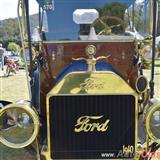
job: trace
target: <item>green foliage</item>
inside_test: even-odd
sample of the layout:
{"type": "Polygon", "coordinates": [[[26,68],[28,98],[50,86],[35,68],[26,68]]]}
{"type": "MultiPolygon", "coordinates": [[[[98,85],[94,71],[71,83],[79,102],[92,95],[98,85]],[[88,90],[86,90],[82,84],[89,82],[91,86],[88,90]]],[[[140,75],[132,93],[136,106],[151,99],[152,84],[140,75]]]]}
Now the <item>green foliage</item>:
{"type": "MultiPolygon", "coordinates": [[[[9,19],[1,21],[0,22],[0,41],[6,42],[13,41],[11,42],[20,41],[19,29],[17,19],[9,19]]],[[[5,45],[7,45],[6,43],[5,45]]]]}
{"type": "MultiPolygon", "coordinates": [[[[10,18],[12,19],[8,19],[0,21],[0,43],[4,44],[3,45],[3,47],[7,48],[7,47],[9,43],[10,42],[14,42],[19,45],[21,44],[20,39],[20,34],[18,22],[17,18],[10,18]]],[[[37,15],[32,15],[31,14],[30,19],[31,33],[35,27],[38,26],[39,23],[38,19],[38,15],[36,14],[37,15]]]]}
{"type": "Polygon", "coordinates": [[[102,8],[100,10],[100,16],[105,16],[103,15],[111,16],[115,16],[122,19],[123,21],[124,17],[124,14],[126,9],[128,8],[126,4],[123,4],[118,2],[115,2],[107,4],[102,8]]]}
{"type": "Polygon", "coordinates": [[[8,45],[7,49],[11,51],[16,51],[17,53],[20,49],[20,46],[13,42],[10,42],[8,45]]]}

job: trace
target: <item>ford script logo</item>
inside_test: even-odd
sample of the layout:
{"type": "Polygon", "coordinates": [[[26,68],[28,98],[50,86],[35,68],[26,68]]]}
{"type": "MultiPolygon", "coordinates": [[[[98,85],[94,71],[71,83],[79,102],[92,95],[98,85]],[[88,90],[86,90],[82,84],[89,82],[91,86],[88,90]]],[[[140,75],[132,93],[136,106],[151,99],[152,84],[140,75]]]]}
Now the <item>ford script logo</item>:
{"type": "Polygon", "coordinates": [[[88,91],[90,89],[103,89],[104,88],[104,84],[101,82],[95,80],[97,79],[91,78],[87,78],[84,83],[80,84],[81,91],[82,90],[88,91]]]}
{"type": "Polygon", "coordinates": [[[100,123],[97,121],[103,118],[103,115],[100,116],[83,116],[79,118],[78,117],[77,124],[76,123],[75,127],[74,131],[79,133],[80,132],[95,132],[93,131],[101,132],[105,132],[107,131],[110,120],[106,120],[104,123],[100,123]]]}

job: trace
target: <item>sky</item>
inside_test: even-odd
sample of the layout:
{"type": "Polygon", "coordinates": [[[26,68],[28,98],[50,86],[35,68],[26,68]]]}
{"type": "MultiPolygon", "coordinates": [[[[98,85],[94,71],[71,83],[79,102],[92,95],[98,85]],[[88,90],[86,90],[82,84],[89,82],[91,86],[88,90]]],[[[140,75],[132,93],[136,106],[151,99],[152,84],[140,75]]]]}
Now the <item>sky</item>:
{"type": "MultiPolygon", "coordinates": [[[[11,18],[13,18],[17,17],[17,8],[18,0],[0,0],[0,20],[11,18]]],[[[29,1],[30,3],[30,14],[32,14],[37,13],[38,9],[38,8],[37,4],[35,0],[31,0],[29,1]]]]}

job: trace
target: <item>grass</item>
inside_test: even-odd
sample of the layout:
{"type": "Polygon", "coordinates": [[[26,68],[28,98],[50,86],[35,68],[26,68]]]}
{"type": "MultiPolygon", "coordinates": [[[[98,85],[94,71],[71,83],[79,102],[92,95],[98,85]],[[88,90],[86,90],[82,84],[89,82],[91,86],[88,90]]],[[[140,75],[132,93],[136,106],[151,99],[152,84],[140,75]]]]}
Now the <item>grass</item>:
{"type": "Polygon", "coordinates": [[[3,146],[5,145],[0,144],[0,160],[36,160],[36,153],[32,153],[30,152],[26,149],[13,149],[3,146]]]}
{"type": "MultiPolygon", "coordinates": [[[[21,99],[28,100],[29,98],[27,85],[27,81],[26,79],[24,70],[20,70],[18,74],[9,76],[10,77],[0,77],[0,98],[1,100],[5,100],[9,101],[14,102],[21,99]]],[[[0,72],[2,73],[1,70],[0,72]]]]}
{"type": "MultiPolygon", "coordinates": [[[[20,70],[18,74],[9,76],[10,77],[0,77],[0,100],[5,100],[9,101],[14,102],[21,99],[29,100],[28,90],[27,85],[27,79],[26,79],[24,70],[20,70]]],[[[0,143],[0,160],[36,160],[36,153],[29,149],[14,149],[7,147],[0,143]]],[[[1,70],[0,69],[1,75],[3,74],[1,70]]]]}
{"type": "MultiPolygon", "coordinates": [[[[26,80],[24,72],[22,71],[21,73],[7,77],[0,77],[0,99],[11,101],[13,102],[18,100],[19,99],[29,99],[27,87],[27,80],[26,80]]],[[[36,160],[36,153],[32,151],[34,150],[32,149],[12,149],[0,144],[0,160],[36,160]]],[[[160,60],[156,60],[155,73],[155,97],[156,97],[160,98],[160,60]]],[[[150,70],[145,70],[144,72],[146,76],[150,79],[150,70]]],[[[34,145],[35,147],[35,144],[34,145]]]]}
{"type": "MultiPolygon", "coordinates": [[[[155,75],[154,76],[155,80],[154,78],[155,86],[155,95],[154,95],[156,98],[160,98],[160,59],[157,59],[155,62],[155,75]]],[[[148,79],[150,82],[151,72],[150,70],[149,70],[144,70],[144,74],[148,79]]]]}

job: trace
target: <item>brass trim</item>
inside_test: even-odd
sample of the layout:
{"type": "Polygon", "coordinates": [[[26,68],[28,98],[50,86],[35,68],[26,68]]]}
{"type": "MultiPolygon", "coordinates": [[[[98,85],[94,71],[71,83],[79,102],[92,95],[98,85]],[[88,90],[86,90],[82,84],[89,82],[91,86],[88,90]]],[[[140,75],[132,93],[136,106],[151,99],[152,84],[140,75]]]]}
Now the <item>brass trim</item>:
{"type": "MultiPolygon", "coordinates": [[[[133,96],[137,95],[137,92],[131,88],[131,87],[127,82],[122,79],[122,77],[121,77],[115,73],[111,71],[99,71],[91,72],[85,71],[87,72],[83,71],[78,71],[80,72],[73,72],[69,73],[66,75],[64,77],[53,89],[51,89],[47,95],[49,96],[50,95],[57,95],[58,93],[58,91],[61,86],[66,81],[67,77],[73,75],[74,73],[75,77],[78,75],[82,74],[86,74],[90,75],[90,78],[92,74],[105,74],[117,76],[117,78],[120,78],[118,79],[122,81],[120,83],[119,81],[120,85],[122,82],[126,84],[124,85],[126,85],[128,89],[124,91],[123,89],[123,93],[120,94],[123,95],[128,94],[129,91],[130,95],[134,95],[133,96]]],[[[112,95],[117,95],[117,93],[112,92],[112,95]]],[[[64,94],[67,95],[72,95],[74,94],[68,93],[64,94]]],[[[86,94],[89,95],[95,95],[95,94],[89,93],[86,94]]],[[[103,92],[102,94],[98,93],[100,94],[96,94],[96,95],[103,95],[103,92]]],[[[108,89],[107,89],[108,91],[110,90],[108,89]]],[[[82,94],[77,94],[80,95],[82,94]]],[[[113,80],[112,81],[113,83],[113,80]]]]}
{"type": "Polygon", "coordinates": [[[85,49],[86,54],[88,57],[93,56],[97,53],[97,49],[96,46],[92,45],[88,45],[85,49]]]}
{"type": "Polygon", "coordinates": [[[114,39],[110,40],[90,40],[84,41],[86,40],[72,41],[57,41],[59,40],[52,41],[54,40],[48,41],[43,41],[43,44],[52,44],[50,43],[57,44],[64,44],[62,43],[67,44],[73,43],[71,44],[76,43],[82,43],[80,44],[87,43],[105,43],[109,42],[113,43],[118,42],[124,43],[129,42],[133,42],[137,39],[134,38],[132,39],[125,39],[127,40],[121,39],[117,39],[119,40],[114,39]]]}
{"type": "Polygon", "coordinates": [[[140,93],[145,93],[148,87],[148,81],[146,77],[142,75],[141,75],[139,76],[138,76],[135,83],[136,85],[135,84],[136,90],[139,94],[140,93]],[[142,77],[146,80],[147,84],[143,92],[140,91],[137,86],[138,80],[142,77]]]}
{"type": "Polygon", "coordinates": [[[72,60],[77,61],[81,61],[82,60],[86,62],[88,66],[88,68],[87,72],[96,72],[96,65],[97,61],[102,60],[104,60],[110,57],[110,55],[106,56],[102,56],[95,58],[94,56],[96,53],[96,47],[92,45],[88,45],[90,46],[87,46],[86,50],[86,55],[89,57],[85,58],[84,57],[76,58],[72,58],[72,60]],[[87,52],[87,49],[90,47],[94,47],[95,51],[95,52],[91,54],[91,52],[90,54],[88,50],[87,52]]]}
{"type": "Polygon", "coordinates": [[[134,160],[138,160],[139,159],[137,153],[138,155],[138,121],[139,115],[138,117],[139,110],[138,103],[139,105],[138,100],[138,96],[135,95],[135,106],[136,104],[135,109],[135,155],[134,160]]]}
{"type": "MultiPolygon", "coordinates": [[[[123,158],[119,159],[120,158],[116,159],[118,158],[114,159],[110,159],[106,158],[108,159],[100,158],[102,159],[82,159],[85,160],[137,160],[139,159],[135,159],[131,158],[133,159],[128,158],[124,158],[126,159],[123,158]]],[[[79,159],[53,159],[56,160],[81,160],[79,159]]],[[[52,159],[45,159],[48,160],[54,160],[52,159]]]]}
{"type": "MultiPolygon", "coordinates": [[[[47,114],[46,112],[47,116],[47,143],[48,145],[47,150],[41,153],[44,157],[45,155],[46,160],[52,160],[51,157],[51,145],[50,141],[51,143],[50,136],[50,127],[49,118],[50,120],[49,111],[49,99],[53,96],[49,95],[51,96],[47,96],[46,102],[47,104],[47,114]]],[[[135,157],[132,159],[129,160],[136,160],[140,159],[136,156],[140,155],[138,153],[138,100],[137,95],[133,95],[135,98],[135,105],[136,103],[135,110],[135,146],[134,144],[135,150],[135,157]]],[[[55,95],[58,96],[64,96],[62,95],[55,95]]],[[[73,95],[67,95],[70,96],[75,96],[73,95]]],[[[115,159],[118,160],[123,160],[121,159],[115,159]]],[[[122,95],[124,94],[120,94],[118,95],[122,95]]],[[[112,95],[114,95],[113,93],[112,95]]],[[[87,160],[86,158],[85,160],[87,160]]],[[[125,160],[127,160],[126,158],[125,160]]]]}
{"type": "Polygon", "coordinates": [[[150,127],[150,121],[151,117],[155,111],[156,112],[158,109],[160,112],[160,104],[154,104],[154,105],[150,107],[147,114],[146,115],[146,130],[149,137],[155,142],[159,144],[160,144],[160,139],[159,139],[152,134],[150,127]]]}
{"type": "Polygon", "coordinates": [[[152,35],[153,27],[153,0],[149,0],[150,6],[150,18],[149,16],[150,20],[150,25],[149,23],[150,27],[149,33],[150,32],[149,34],[152,35]]]}
{"type": "MultiPolygon", "coordinates": [[[[54,94],[53,90],[55,89],[51,90],[47,95],[46,102],[46,108],[47,112],[46,110],[47,120],[47,142],[48,146],[47,150],[41,153],[44,157],[45,155],[46,160],[52,160],[51,157],[51,148],[50,131],[50,123],[49,119],[50,121],[49,106],[49,100],[52,96],[56,95],[57,96],[75,96],[75,94],[69,94],[68,93],[64,94],[57,94],[59,93],[54,94]]],[[[118,93],[115,94],[113,91],[113,94],[86,94],[89,95],[131,95],[135,97],[135,145],[134,143],[135,151],[135,157],[131,160],[137,160],[139,159],[137,155],[138,155],[138,111],[139,113],[138,104],[138,95],[132,88],[130,89],[134,92],[125,93],[121,94],[123,93],[116,94],[118,93]]],[[[68,76],[72,74],[78,74],[87,73],[85,72],[73,72],[71,73],[66,75],[59,83],[62,81],[68,76]]],[[[93,73],[108,74],[112,72],[110,72],[95,72],[93,73]]],[[[77,95],[86,95],[84,94],[76,94],[77,95]]],[[[127,83],[125,84],[129,87],[130,87],[127,83]]],[[[121,159],[115,159],[118,160],[123,160],[121,159]]],[[[113,74],[117,75],[114,73],[113,73],[113,74]]],[[[118,74],[117,76],[119,77],[118,74]]]]}
{"type": "Polygon", "coordinates": [[[37,137],[39,131],[40,121],[39,123],[39,118],[36,112],[30,107],[26,105],[16,103],[14,104],[10,104],[0,110],[0,116],[2,116],[7,110],[12,109],[21,109],[25,111],[32,119],[34,124],[34,130],[32,136],[25,142],[17,144],[13,143],[12,143],[8,141],[0,135],[0,142],[9,147],[17,149],[23,148],[31,144],[37,137]]]}

